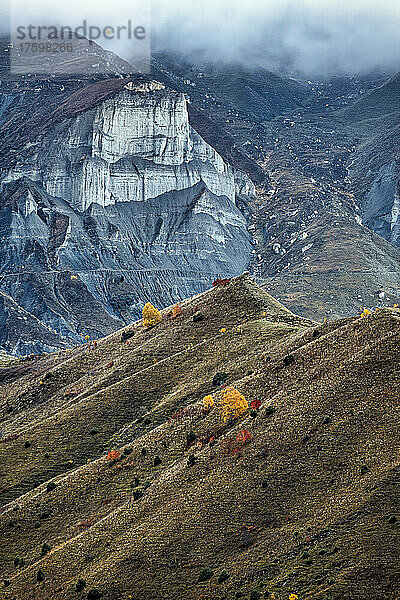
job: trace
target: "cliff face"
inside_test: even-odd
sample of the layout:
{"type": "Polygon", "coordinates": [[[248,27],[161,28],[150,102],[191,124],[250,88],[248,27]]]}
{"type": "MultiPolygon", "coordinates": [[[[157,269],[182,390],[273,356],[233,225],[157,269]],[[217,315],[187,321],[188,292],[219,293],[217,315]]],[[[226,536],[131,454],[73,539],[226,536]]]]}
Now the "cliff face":
{"type": "Polygon", "coordinates": [[[400,246],[400,199],[398,190],[399,180],[398,165],[394,161],[381,167],[365,199],[363,210],[363,222],[369,227],[378,233],[383,237],[395,245],[400,246]]]}
{"type": "Polygon", "coordinates": [[[348,131],[355,132],[361,141],[348,168],[354,192],[360,199],[363,223],[395,246],[400,246],[400,202],[399,198],[400,184],[400,72],[382,85],[366,95],[340,115],[348,131]]]}
{"type": "MultiPolygon", "coordinates": [[[[250,262],[251,246],[245,218],[236,203],[246,203],[254,192],[252,183],[246,176],[232,168],[189,124],[186,95],[165,89],[160,83],[127,83],[104,100],[53,123],[49,115],[43,114],[44,125],[36,139],[31,139],[25,126],[26,143],[15,154],[10,149],[1,174],[0,211],[2,235],[0,255],[1,289],[15,299],[18,304],[55,331],[54,346],[76,340],[83,331],[95,336],[107,334],[123,323],[138,317],[144,302],[150,300],[161,307],[201,291],[218,275],[232,276],[242,272],[250,262]]],[[[10,98],[5,93],[2,103],[1,126],[12,120],[25,95],[10,98]]],[[[5,340],[2,346],[9,352],[16,351],[20,344],[5,340]]]]}
{"type": "Polygon", "coordinates": [[[65,120],[46,132],[41,143],[33,148],[34,152],[27,161],[25,156],[12,167],[3,179],[3,184],[25,175],[40,183],[48,194],[66,200],[73,208],[84,210],[94,203],[105,206],[119,202],[144,201],[169,191],[188,188],[202,180],[214,194],[227,196],[230,200],[235,201],[235,187],[233,170],[223,160],[189,125],[187,110],[187,100],[185,95],[166,90],[138,91],[134,88],[124,90],[92,109],[65,120]]]}

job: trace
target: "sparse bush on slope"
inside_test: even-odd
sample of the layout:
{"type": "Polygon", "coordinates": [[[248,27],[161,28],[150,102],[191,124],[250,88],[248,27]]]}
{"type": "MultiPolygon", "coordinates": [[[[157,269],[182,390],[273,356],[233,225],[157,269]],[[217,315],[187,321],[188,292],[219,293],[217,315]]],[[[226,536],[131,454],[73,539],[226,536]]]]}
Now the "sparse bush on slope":
{"type": "Polygon", "coordinates": [[[214,398],[212,395],[208,395],[203,398],[203,411],[207,413],[216,405],[220,411],[220,416],[225,423],[231,420],[233,420],[245,414],[249,408],[248,402],[242,394],[238,390],[231,386],[226,388],[222,392],[219,392],[214,398]]]}
{"type": "Polygon", "coordinates": [[[156,308],[150,303],[147,303],[144,307],[142,312],[143,320],[143,324],[145,328],[149,328],[154,326],[158,324],[158,323],[162,321],[162,317],[160,311],[156,308]]]}
{"type": "Polygon", "coordinates": [[[219,403],[220,415],[223,421],[226,422],[231,419],[237,418],[245,413],[248,409],[248,403],[244,396],[236,389],[233,387],[228,387],[223,393],[219,403]]]}

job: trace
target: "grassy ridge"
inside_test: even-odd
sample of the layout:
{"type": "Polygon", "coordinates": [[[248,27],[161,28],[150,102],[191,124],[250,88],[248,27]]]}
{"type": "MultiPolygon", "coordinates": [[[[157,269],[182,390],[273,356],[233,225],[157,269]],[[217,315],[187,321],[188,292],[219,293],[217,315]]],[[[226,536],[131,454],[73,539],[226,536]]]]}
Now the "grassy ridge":
{"type": "Polygon", "coordinates": [[[294,316],[244,275],[223,288],[214,289],[182,304],[183,314],[172,321],[165,310],[163,323],[147,332],[138,322],[128,346],[117,333],[99,342],[97,349],[74,349],[69,353],[47,356],[31,363],[29,373],[13,374],[0,385],[4,435],[19,437],[0,443],[3,510],[0,520],[0,569],[10,584],[0,589],[1,599],[90,598],[89,590],[97,588],[104,599],[199,599],[268,598],[272,592],[281,600],[294,593],[302,600],[318,599],[369,598],[395,600],[400,586],[396,566],[398,536],[397,505],[394,491],[399,479],[398,444],[398,372],[399,310],[383,309],[364,319],[353,318],[321,326],[294,316]],[[249,401],[260,400],[260,409],[233,422],[223,423],[216,408],[204,414],[201,398],[220,389],[211,383],[216,372],[227,373],[227,384],[235,386],[249,401]],[[252,439],[236,452],[231,447],[241,429],[249,431],[252,439]],[[115,448],[122,454],[114,463],[106,460],[106,452],[115,448]],[[200,310],[205,319],[195,324],[192,316],[200,310]],[[86,580],[85,590],[76,591],[78,579],[86,580]],[[14,558],[24,558],[23,566],[14,566],[14,558]],[[39,569],[44,573],[44,581],[36,581],[39,569]],[[54,476],[55,488],[48,488],[48,480],[54,476]],[[41,556],[44,542],[51,548],[41,556]]]}

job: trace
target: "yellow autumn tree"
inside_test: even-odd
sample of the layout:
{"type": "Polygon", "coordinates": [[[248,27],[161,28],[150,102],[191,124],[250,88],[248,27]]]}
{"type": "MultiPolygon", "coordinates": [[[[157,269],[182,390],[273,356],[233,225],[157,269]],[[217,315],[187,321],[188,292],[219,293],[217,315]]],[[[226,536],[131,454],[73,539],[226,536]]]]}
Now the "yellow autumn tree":
{"type": "Polygon", "coordinates": [[[208,411],[215,405],[212,395],[208,395],[203,398],[203,406],[204,410],[208,411]]]}
{"type": "Polygon", "coordinates": [[[234,419],[240,416],[245,413],[248,409],[248,403],[245,398],[238,390],[233,387],[228,387],[223,393],[220,400],[219,404],[220,414],[224,422],[228,421],[230,419],[234,419]]]}
{"type": "Polygon", "coordinates": [[[143,323],[144,327],[148,328],[153,326],[161,322],[162,318],[160,311],[156,308],[150,303],[148,303],[144,306],[142,314],[143,318],[143,323]]]}

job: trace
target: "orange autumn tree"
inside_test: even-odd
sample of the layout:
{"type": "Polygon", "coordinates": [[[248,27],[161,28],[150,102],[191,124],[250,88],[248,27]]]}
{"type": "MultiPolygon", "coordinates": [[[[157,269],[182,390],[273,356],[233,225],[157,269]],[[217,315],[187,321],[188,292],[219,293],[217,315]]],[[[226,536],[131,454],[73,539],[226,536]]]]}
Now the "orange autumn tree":
{"type": "Polygon", "coordinates": [[[182,314],[182,307],[178,304],[177,304],[173,307],[172,312],[171,317],[174,319],[180,315],[182,314]]]}
{"type": "Polygon", "coordinates": [[[109,451],[106,457],[106,460],[110,462],[117,460],[119,457],[120,459],[121,454],[119,451],[115,450],[110,450],[112,451],[109,451]]]}
{"type": "Polygon", "coordinates": [[[220,415],[224,422],[238,417],[245,413],[248,409],[248,403],[244,396],[236,389],[233,387],[228,387],[223,393],[219,403],[220,415]]]}
{"type": "Polygon", "coordinates": [[[144,327],[148,328],[153,326],[161,322],[162,318],[160,311],[156,308],[150,303],[148,303],[144,306],[142,314],[143,318],[143,323],[144,327]]]}

